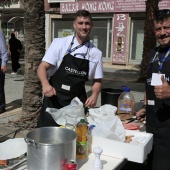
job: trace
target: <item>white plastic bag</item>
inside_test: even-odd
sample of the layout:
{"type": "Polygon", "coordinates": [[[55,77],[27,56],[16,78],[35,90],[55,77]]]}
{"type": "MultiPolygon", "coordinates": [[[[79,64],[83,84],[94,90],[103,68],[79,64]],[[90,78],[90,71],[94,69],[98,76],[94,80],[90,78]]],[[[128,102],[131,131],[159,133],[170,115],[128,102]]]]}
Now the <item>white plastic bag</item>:
{"type": "Polygon", "coordinates": [[[103,122],[103,119],[107,118],[108,115],[115,115],[116,111],[117,111],[117,107],[113,106],[109,104],[105,104],[98,108],[93,108],[89,109],[89,119],[90,117],[89,122],[90,124],[92,120],[93,124],[97,124],[101,122],[102,120],[103,122]]]}
{"type": "Polygon", "coordinates": [[[126,133],[121,121],[118,116],[110,115],[108,117],[103,120],[103,121],[96,125],[96,127],[92,130],[91,135],[92,135],[105,138],[114,140],[123,141],[125,140],[125,137],[126,133]]]}
{"type": "Polygon", "coordinates": [[[117,107],[107,104],[106,104],[96,109],[89,109],[89,118],[88,116],[89,128],[91,125],[95,125],[96,126],[92,129],[91,134],[92,135],[105,138],[121,141],[124,141],[125,139],[125,135],[126,133],[121,121],[119,117],[117,116],[116,115],[117,107]]]}
{"type": "Polygon", "coordinates": [[[70,124],[75,126],[80,119],[85,117],[84,109],[83,104],[79,99],[80,98],[76,97],[71,101],[70,105],[64,107],[60,109],[51,108],[47,108],[46,111],[47,112],[51,115],[57,124],[62,125],[70,124]]]}

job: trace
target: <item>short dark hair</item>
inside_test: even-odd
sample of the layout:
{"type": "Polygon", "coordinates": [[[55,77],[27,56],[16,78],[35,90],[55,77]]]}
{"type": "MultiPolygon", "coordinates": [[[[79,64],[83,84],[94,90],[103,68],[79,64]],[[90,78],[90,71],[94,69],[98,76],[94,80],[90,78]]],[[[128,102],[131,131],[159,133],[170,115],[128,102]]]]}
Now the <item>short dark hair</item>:
{"type": "Polygon", "coordinates": [[[11,38],[15,38],[15,34],[13,33],[11,33],[11,38]]]}
{"type": "Polygon", "coordinates": [[[78,10],[75,14],[75,19],[78,17],[83,17],[81,16],[85,17],[89,17],[91,21],[92,19],[90,12],[86,10],[78,10]]]}
{"type": "Polygon", "coordinates": [[[161,10],[156,10],[154,13],[154,20],[159,21],[164,21],[162,20],[166,19],[170,17],[170,10],[168,9],[163,9],[161,10]]]}

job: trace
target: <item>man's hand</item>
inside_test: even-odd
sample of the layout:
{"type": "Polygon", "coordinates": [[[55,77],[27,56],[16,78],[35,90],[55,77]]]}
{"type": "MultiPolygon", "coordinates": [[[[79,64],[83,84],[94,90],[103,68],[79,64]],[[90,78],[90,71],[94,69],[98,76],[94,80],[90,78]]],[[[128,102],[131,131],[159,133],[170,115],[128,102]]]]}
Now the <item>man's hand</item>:
{"type": "Polygon", "coordinates": [[[136,117],[138,117],[138,120],[142,122],[145,121],[145,115],[146,109],[145,108],[141,108],[140,110],[136,112],[136,117]]]}
{"type": "Polygon", "coordinates": [[[5,74],[7,70],[7,67],[5,66],[1,66],[1,71],[5,74]]]}
{"type": "Polygon", "coordinates": [[[86,101],[84,106],[87,107],[88,107],[92,108],[96,106],[97,100],[97,96],[92,95],[92,96],[89,97],[86,101]]]}
{"type": "Polygon", "coordinates": [[[162,84],[161,86],[155,86],[154,90],[155,94],[158,99],[165,99],[170,98],[170,86],[165,79],[163,75],[161,76],[162,84]]]}
{"type": "Polygon", "coordinates": [[[44,85],[42,91],[42,92],[46,97],[50,97],[54,95],[56,95],[56,91],[49,83],[48,85],[44,85]]]}

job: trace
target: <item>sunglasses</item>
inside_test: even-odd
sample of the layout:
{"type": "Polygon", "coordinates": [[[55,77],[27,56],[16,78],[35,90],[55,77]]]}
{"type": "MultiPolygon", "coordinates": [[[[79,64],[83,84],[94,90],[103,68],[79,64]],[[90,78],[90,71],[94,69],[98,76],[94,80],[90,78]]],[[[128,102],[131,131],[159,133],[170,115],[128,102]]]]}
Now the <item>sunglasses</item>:
{"type": "Polygon", "coordinates": [[[156,19],[159,18],[157,19],[161,18],[165,18],[170,17],[170,10],[168,9],[164,9],[162,10],[156,10],[154,14],[155,14],[155,17],[156,19]]]}

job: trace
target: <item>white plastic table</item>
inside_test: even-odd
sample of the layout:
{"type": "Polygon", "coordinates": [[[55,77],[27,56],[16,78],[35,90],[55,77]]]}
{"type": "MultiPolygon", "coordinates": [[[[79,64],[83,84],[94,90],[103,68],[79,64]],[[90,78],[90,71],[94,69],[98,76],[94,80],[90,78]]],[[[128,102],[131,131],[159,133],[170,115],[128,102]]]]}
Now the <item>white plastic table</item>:
{"type": "MultiPolygon", "coordinates": [[[[101,155],[101,157],[100,157],[103,164],[103,170],[121,170],[122,167],[126,164],[127,160],[128,159],[122,158],[124,159],[119,158],[115,158],[107,156],[101,155]]],[[[92,154],[89,154],[88,158],[85,159],[81,159],[77,160],[78,168],[78,170],[91,170],[93,169],[93,165],[94,157],[95,159],[94,153],[90,153],[92,154]]],[[[14,168],[16,169],[14,170],[27,170],[27,166],[25,162],[22,166],[14,168]]],[[[3,169],[1,170],[7,170],[5,169],[7,168],[3,169]]]]}
{"type": "MultiPolygon", "coordinates": [[[[102,154],[100,158],[103,164],[103,170],[119,170],[126,164],[127,160],[128,159],[122,158],[123,159],[119,158],[116,158],[103,155],[102,154]]],[[[95,157],[94,153],[90,153],[88,157],[85,159],[78,159],[76,160],[78,165],[78,169],[81,170],[92,170],[93,168],[93,162],[95,157]]]]}

